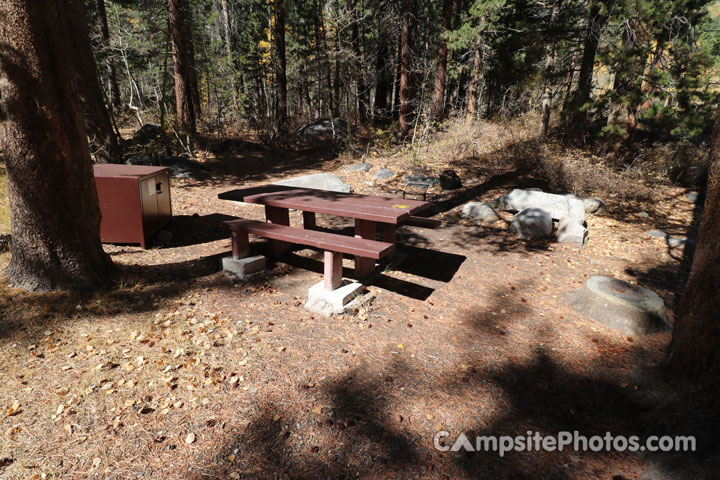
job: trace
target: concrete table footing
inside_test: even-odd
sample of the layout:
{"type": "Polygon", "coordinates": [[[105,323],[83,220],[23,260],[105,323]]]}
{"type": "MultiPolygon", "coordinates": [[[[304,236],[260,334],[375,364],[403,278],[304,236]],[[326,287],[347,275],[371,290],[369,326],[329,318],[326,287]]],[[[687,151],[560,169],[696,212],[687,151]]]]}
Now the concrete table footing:
{"type": "Polygon", "coordinates": [[[326,289],[324,280],[318,283],[309,288],[308,293],[308,299],[305,304],[304,308],[313,313],[328,317],[334,314],[339,314],[344,313],[347,309],[352,308],[353,300],[364,293],[364,286],[360,283],[343,279],[338,288],[332,290],[326,289]]]}
{"type": "Polygon", "coordinates": [[[244,280],[248,278],[252,275],[266,269],[266,260],[264,256],[251,256],[253,257],[239,258],[226,257],[222,259],[222,266],[224,271],[232,274],[244,280]]]}

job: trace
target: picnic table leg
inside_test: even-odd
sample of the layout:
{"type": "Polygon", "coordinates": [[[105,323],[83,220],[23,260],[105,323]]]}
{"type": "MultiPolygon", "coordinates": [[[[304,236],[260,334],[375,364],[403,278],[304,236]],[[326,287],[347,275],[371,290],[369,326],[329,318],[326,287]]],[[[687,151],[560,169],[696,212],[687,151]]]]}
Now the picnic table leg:
{"type": "Polygon", "coordinates": [[[249,234],[245,231],[231,231],[232,241],[232,259],[239,259],[247,257],[249,250],[249,234]]]}
{"type": "Polygon", "coordinates": [[[383,241],[389,243],[396,244],[396,225],[394,224],[385,223],[383,226],[383,241]]]}
{"type": "Polygon", "coordinates": [[[316,216],[315,212],[302,211],[303,219],[303,225],[304,229],[312,230],[316,230],[316,216]]]}
{"type": "MultiPolygon", "coordinates": [[[[267,223],[289,226],[289,209],[285,208],[269,206],[265,205],[265,210],[267,223]]],[[[272,254],[278,255],[283,253],[289,249],[291,245],[290,243],[271,239],[270,241],[272,254]]]]}
{"type": "MultiPolygon", "coordinates": [[[[360,219],[356,219],[355,224],[355,236],[365,239],[376,240],[377,228],[376,222],[360,219]]],[[[374,259],[363,257],[355,256],[355,270],[356,276],[360,279],[368,276],[375,270],[375,263],[374,259]]]]}
{"type": "Polygon", "coordinates": [[[324,253],[324,287],[328,290],[334,290],[340,286],[342,282],[342,266],[343,254],[338,252],[326,251],[324,253]]]}

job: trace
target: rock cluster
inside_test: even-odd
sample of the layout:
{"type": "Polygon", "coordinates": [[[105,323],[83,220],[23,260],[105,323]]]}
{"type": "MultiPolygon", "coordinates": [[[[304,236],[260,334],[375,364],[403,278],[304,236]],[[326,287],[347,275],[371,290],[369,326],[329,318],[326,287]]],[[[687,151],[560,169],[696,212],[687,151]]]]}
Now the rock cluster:
{"type": "Polygon", "coordinates": [[[495,199],[490,202],[471,202],[464,205],[462,211],[463,217],[489,224],[502,220],[496,210],[500,210],[517,213],[509,225],[509,230],[523,239],[536,238],[540,239],[554,236],[558,242],[582,246],[587,242],[589,237],[585,221],[586,212],[598,215],[609,214],[605,201],[598,197],[587,197],[581,198],[571,194],[556,194],[546,193],[536,187],[527,189],[514,189],[506,195],[495,199]],[[553,227],[557,221],[557,228],[553,227]]]}

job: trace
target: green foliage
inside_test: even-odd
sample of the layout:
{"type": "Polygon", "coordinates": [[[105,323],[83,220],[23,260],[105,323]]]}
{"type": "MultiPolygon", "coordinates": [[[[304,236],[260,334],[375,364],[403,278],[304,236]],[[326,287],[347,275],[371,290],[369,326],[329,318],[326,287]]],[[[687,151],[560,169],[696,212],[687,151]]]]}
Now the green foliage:
{"type": "MultiPolygon", "coordinates": [[[[442,0],[411,2],[411,81],[416,97],[412,100],[422,121],[432,90],[438,40],[446,39],[449,48],[447,97],[449,110],[464,110],[477,49],[480,61],[479,110],[484,117],[513,117],[538,107],[542,88],[549,83],[556,104],[562,104],[567,118],[574,112],[585,112],[589,122],[582,128],[609,135],[683,139],[707,133],[712,124],[712,114],[717,96],[716,80],[720,59],[720,29],[717,2],[694,0],[471,0],[455,2],[451,31],[442,31],[442,0]],[[597,16],[607,19],[593,33],[599,40],[590,100],[573,103],[586,34],[597,16]]],[[[337,115],[368,124],[376,107],[384,108],[385,120],[398,113],[399,43],[403,2],[376,0],[285,0],[288,103],[291,122],[298,123],[325,116],[337,115]]],[[[206,131],[248,125],[265,128],[273,117],[275,105],[275,62],[271,53],[274,0],[191,0],[196,69],[206,131]]],[[[124,102],[139,108],[144,119],[157,117],[163,109],[173,113],[172,58],[168,48],[166,0],[106,0],[111,36],[110,45],[102,45],[95,1],[88,2],[94,29],[94,45],[106,89],[109,60],[114,60],[124,102]]]]}

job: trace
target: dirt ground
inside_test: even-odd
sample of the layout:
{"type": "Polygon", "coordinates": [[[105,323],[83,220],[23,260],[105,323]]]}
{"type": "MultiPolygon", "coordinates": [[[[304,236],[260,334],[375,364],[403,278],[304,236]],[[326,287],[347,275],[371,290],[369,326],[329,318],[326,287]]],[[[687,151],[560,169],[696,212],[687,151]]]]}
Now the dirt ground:
{"type": "MultiPolygon", "coordinates": [[[[263,219],[263,208],[219,200],[216,194],[233,188],[319,171],[336,173],[360,192],[402,196],[398,183],[374,184],[371,175],[380,168],[412,170],[401,158],[368,155],[361,159],[319,148],[288,152],[270,151],[205,159],[214,172],[211,180],[173,180],[173,241],[144,251],[136,246],[105,246],[120,271],[118,284],[108,292],[27,294],[3,284],[0,288],[0,409],[0,478],[286,479],[373,478],[639,479],[648,473],[647,457],[625,452],[512,452],[501,458],[494,452],[464,453],[436,451],[432,440],[437,431],[468,435],[519,435],[577,430],[584,435],[641,435],[638,373],[662,362],[671,334],[628,337],[572,310],[563,298],[593,275],[613,276],[654,290],[666,301],[671,319],[687,273],[688,253],[643,234],[653,228],[692,237],[697,213],[682,188],[658,186],[653,204],[631,204],[606,198],[611,216],[587,216],[591,242],[582,248],[548,242],[523,242],[509,235],[504,224],[484,226],[462,219],[459,212],[467,200],[490,200],[516,187],[546,187],[531,175],[511,169],[488,171],[477,165],[451,164],[467,182],[461,191],[430,193],[443,228],[433,230],[405,227],[398,231],[402,261],[385,268],[368,287],[376,299],[352,313],[325,319],[303,309],[308,287],[322,279],[322,253],[304,249],[272,261],[268,272],[248,282],[235,282],[220,271],[220,261],[231,245],[225,232],[197,225],[191,216],[216,212],[263,219]],[[364,160],[374,164],[370,172],[345,173],[344,167],[364,160]]],[[[319,216],[318,225],[331,228],[351,227],[341,219],[319,216]]],[[[253,251],[265,252],[265,241],[254,240],[253,251]]],[[[345,275],[353,275],[350,260],[345,275]]]]}

